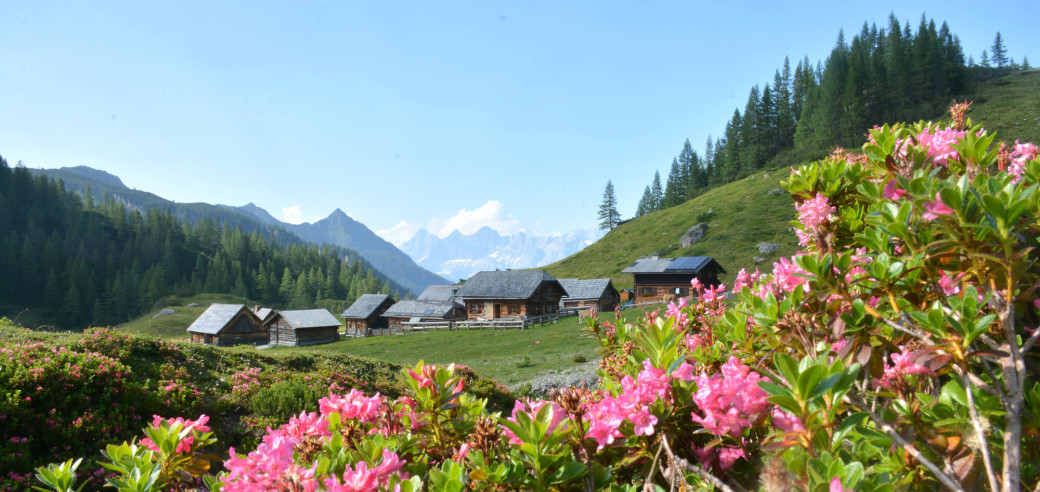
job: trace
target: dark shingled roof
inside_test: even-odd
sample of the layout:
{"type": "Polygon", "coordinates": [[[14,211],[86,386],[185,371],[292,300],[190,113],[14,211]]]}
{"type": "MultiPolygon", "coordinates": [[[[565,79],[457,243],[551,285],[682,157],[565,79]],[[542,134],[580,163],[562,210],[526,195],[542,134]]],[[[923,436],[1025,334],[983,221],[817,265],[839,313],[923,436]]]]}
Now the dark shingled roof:
{"type": "Polygon", "coordinates": [[[707,266],[714,263],[720,272],[727,273],[712,257],[701,256],[701,257],[657,258],[652,257],[648,258],[641,258],[637,260],[631,265],[624,269],[622,273],[676,273],[678,274],[687,273],[697,274],[707,266]]]}
{"type": "Polygon", "coordinates": [[[385,312],[382,316],[389,317],[407,318],[418,317],[428,317],[441,318],[448,314],[456,304],[450,301],[403,300],[396,303],[385,312]]]}
{"type": "Polygon", "coordinates": [[[445,285],[441,286],[428,286],[415,300],[442,301],[449,301],[453,299],[457,290],[459,289],[459,286],[453,285],[445,285]]]}
{"type": "Polygon", "coordinates": [[[559,279],[559,281],[567,293],[567,298],[571,300],[592,299],[599,299],[610,284],[612,280],[604,278],[605,279],[589,279],[585,280],[575,279],[559,279]]]}
{"type": "Polygon", "coordinates": [[[242,304],[218,304],[214,303],[208,308],[186,329],[189,332],[214,335],[219,334],[228,323],[241,311],[246,307],[242,304]]]}
{"type": "Polygon", "coordinates": [[[334,326],[336,327],[341,326],[341,322],[326,309],[311,309],[304,310],[279,311],[279,313],[289,324],[298,329],[329,327],[334,326]]]}
{"type": "Polygon", "coordinates": [[[556,279],[547,273],[539,270],[531,271],[485,271],[477,273],[462,286],[456,294],[457,298],[489,298],[512,299],[526,299],[531,297],[542,283],[548,281],[558,283],[556,279]]]}
{"type": "Polygon", "coordinates": [[[384,294],[364,294],[359,298],[347,309],[341,314],[345,318],[356,318],[363,319],[368,317],[386,300],[390,297],[384,294]]]}

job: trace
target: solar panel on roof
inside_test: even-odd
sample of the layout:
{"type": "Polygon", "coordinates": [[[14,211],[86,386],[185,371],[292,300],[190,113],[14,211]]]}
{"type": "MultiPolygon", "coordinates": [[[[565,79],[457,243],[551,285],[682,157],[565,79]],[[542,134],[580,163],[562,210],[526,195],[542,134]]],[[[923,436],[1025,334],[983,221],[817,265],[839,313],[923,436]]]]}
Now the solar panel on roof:
{"type": "Polygon", "coordinates": [[[682,257],[678,258],[675,258],[669,266],[664,270],[668,271],[683,270],[698,271],[708,262],[709,258],[707,257],[682,257]]]}
{"type": "Polygon", "coordinates": [[[429,309],[425,309],[423,312],[424,315],[428,315],[433,314],[435,310],[432,308],[427,308],[429,309]]]}

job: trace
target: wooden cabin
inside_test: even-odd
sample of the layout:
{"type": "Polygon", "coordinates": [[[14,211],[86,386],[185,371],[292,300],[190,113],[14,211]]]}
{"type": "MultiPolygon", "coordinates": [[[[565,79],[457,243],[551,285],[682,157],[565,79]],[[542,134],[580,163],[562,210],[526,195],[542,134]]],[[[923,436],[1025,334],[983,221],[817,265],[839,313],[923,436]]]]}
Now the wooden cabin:
{"type": "Polygon", "coordinates": [[[447,285],[445,286],[429,286],[414,300],[403,300],[396,303],[387,310],[383,315],[387,320],[390,331],[400,330],[406,322],[433,322],[448,323],[454,321],[465,320],[467,317],[464,303],[455,298],[460,285],[447,285]]]}
{"type": "Polygon", "coordinates": [[[566,308],[594,307],[601,312],[614,310],[620,301],[619,293],[614,287],[610,279],[589,279],[585,280],[575,279],[558,279],[566,292],[565,296],[561,299],[561,307],[566,308]]]}
{"type": "Polygon", "coordinates": [[[445,323],[467,319],[465,304],[451,300],[446,301],[416,300],[403,300],[396,303],[387,310],[384,314],[391,330],[403,328],[405,323],[414,322],[441,322],[445,323]]]}
{"type": "Polygon", "coordinates": [[[468,320],[518,319],[555,313],[558,311],[559,303],[565,292],[560,282],[546,272],[538,270],[524,271],[486,271],[477,273],[460,287],[455,296],[465,304],[468,320]]]}
{"type": "Polygon", "coordinates": [[[691,281],[696,277],[704,287],[719,285],[718,275],[726,273],[725,269],[713,258],[704,256],[694,257],[662,258],[653,256],[639,259],[622,272],[634,274],[635,303],[654,302],[664,302],[683,297],[691,297],[695,295],[691,290],[691,281]]]}
{"type": "Polygon", "coordinates": [[[367,336],[372,329],[387,328],[387,320],[382,314],[394,304],[393,298],[384,294],[364,294],[342,313],[345,323],[347,336],[367,336]]]}
{"type": "Polygon", "coordinates": [[[295,346],[305,346],[335,342],[339,340],[339,330],[342,325],[337,318],[325,309],[278,311],[271,317],[266,326],[268,331],[270,345],[295,346]]]}
{"type": "Polygon", "coordinates": [[[214,303],[200,315],[187,329],[191,337],[192,343],[201,343],[219,346],[248,345],[262,345],[268,342],[267,330],[253,309],[248,308],[242,304],[218,304],[214,303]]]}

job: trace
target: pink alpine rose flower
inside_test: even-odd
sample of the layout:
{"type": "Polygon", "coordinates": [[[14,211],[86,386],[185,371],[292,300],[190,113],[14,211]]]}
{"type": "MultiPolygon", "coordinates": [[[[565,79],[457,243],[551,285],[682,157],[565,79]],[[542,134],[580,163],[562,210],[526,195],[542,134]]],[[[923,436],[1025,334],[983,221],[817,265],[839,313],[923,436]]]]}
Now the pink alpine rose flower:
{"type": "Polygon", "coordinates": [[[935,195],[936,200],[927,202],[923,205],[926,211],[926,212],[921,215],[926,220],[930,221],[936,219],[940,215],[948,216],[953,215],[955,211],[944,203],[942,201],[938,192],[935,195]]]}

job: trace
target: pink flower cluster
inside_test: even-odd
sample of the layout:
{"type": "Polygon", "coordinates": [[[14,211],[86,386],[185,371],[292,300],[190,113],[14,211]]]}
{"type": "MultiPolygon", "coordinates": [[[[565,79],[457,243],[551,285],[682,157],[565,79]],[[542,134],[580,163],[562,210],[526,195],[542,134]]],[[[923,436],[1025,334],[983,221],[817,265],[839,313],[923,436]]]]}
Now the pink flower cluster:
{"type": "MultiPolygon", "coordinates": [[[[546,431],[546,435],[552,434],[558,429],[565,429],[569,426],[566,421],[567,417],[567,412],[554,402],[542,400],[516,400],[514,406],[511,416],[506,420],[517,423],[517,415],[522,412],[533,419],[542,408],[549,404],[551,415],[551,421],[546,431]]],[[[523,441],[518,437],[509,428],[502,426],[503,434],[507,437],[510,444],[522,444],[523,441]]]]}
{"type": "Polygon", "coordinates": [[[396,454],[384,448],[382,455],[382,461],[374,468],[369,468],[367,463],[363,461],[357,463],[353,470],[349,465],[344,472],[341,483],[334,478],[328,478],[324,479],[325,490],[332,492],[354,492],[375,491],[381,486],[387,486],[391,476],[399,471],[405,464],[396,454]]]}
{"type": "Polygon", "coordinates": [[[695,412],[690,415],[693,421],[699,423],[714,435],[721,436],[728,435],[735,438],[739,438],[743,429],[751,426],[751,420],[766,410],[768,405],[767,394],[758,386],[758,382],[765,380],[732,355],[722,367],[722,373],[710,377],[706,375],[693,376],[693,380],[697,383],[698,390],[692,398],[703,416],[699,415],[695,412]]]}
{"type": "Polygon", "coordinates": [[[761,274],[757,268],[753,274],[749,274],[743,267],[737,274],[734,283],[734,291],[740,292],[745,287],[752,287],[758,280],[761,274]]]}
{"type": "Polygon", "coordinates": [[[773,267],[772,277],[765,282],[759,284],[753,288],[752,293],[760,298],[765,299],[768,293],[772,293],[778,300],[784,298],[786,294],[800,288],[806,293],[810,292],[808,272],[802,269],[791,259],[784,257],[778,262],[774,262],[773,267]]]}
{"type": "Polygon", "coordinates": [[[670,302],[667,309],[666,316],[675,320],[674,325],[674,329],[679,330],[685,329],[689,322],[686,312],[684,310],[688,305],[686,297],[679,298],[678,304],[674,302],[670,302]]]}
{"type": "MultiPolygon", "coordinates": [[[[172,426],[179,423],[183,429],[193,431],[180,441],[175,449],[175,453],[186,453],[191,451],[194,440],[193,432],[209,432],[210,428],[206,424],[210,418],[205,415],[201,415],[196,421],[188,420],[181,417],[166,419],[154,414],[153,419],[152,426],[157,429],[164,424],[168,426],[172,426]]],[[[161,451],[150,439],[145,438],[140,441],[141,445],[155,452],[161,451]]]]}
{"type": "Polygon", "coordinates": [[[814,238],[819,234],[826,232],[832,222],[838,218],[834,215],[837,211],[837,208],[831,205],[827,197],[822,194],[817,194],[814,198],[795,205],[799,214],[798,219],[804,230],[795,230],[800,246],[807,246],[814,243],[814,238]]]}
{"type": "Polygon", "coordinates": [[[875,386],[893,389],[897,382],[909,375],[922,374],[935,374],[932,370],[920,365],[915,362],[918,355],[916,351],[907,352],[904,346],[900,346],[900,352],[891,354],[893,365],[886,365],[882,377],[874,380],[875,386]]]}
{"type": "MultiPolygon", "coordinates": [[[[643,360],[643,369],[636,379],[626,375],[621,382],[623,390],[617,397],[608,396],[591,405],[585,419],[589,426],[586,436],[597,441],[599,450],[613,443],[616,438],[624,437],[619,428],[626,420],[634,425],[634,435],[652,435],[658,420],[650,411],[650,405],[657,401],[670,399],[670,376],[663,370],[653,367],[649,360],[643,360]]],[[[681,371],[692,372],[692,367],[685,363],[677,369],[676,374],[681,371]]]]}
{"type": "Polygon", "coordinates": [[[1014,181],[1020,180],[1025,171],[1026,162],[1037,158],[1039,149],[1035,144],[1029,143],[1020,143],[1019,140],[1015,140],[1014,150],[1010,154],[1011,160],[1011,164],[1008,171],[1015,176],[1014,181]]]}
{"type": "Polygon", "coordinates": [[[320,482],[313,476],[316,465],[309,468],[299,467],[294,461],[293,456],[296,442],[279,431],[267,434],[256,450],[243,457],[236,455],[234,448],[229,449],[230,457],[224,464],[229,473],[222,480],[224,484],[223,492],[248,492],[272,490],[301,490],[312,492],[317,490],[320,482]]]}
{"type": "Polygon", "coordinates": [[[378,392],[374,397],[366,397],[363,392],[353,389],[341,397],[334,394],[319,400],[319,410],[326,415],[336,412],[340,414],[341,419],[355,419],[367,423],[371,423],[377,420],[384,401],[378,392]]]}
{"type": "Polygon", "coordinates": [[[348,467],[341,476],[323,478],[315,476],[316,463],[309,467],[302,466],[294,461],[294,453],[297,445],[307,439],[316,439],[321,443],[327,443],[332,434],[327,417],[335,411],[345,420],[354,420],[364,423],[375,422],[385,401],[378,395],[367,397],[356,389],[342,396],[333,394],[319,401],[320,413],[301,413],[277,430],[269,429],[258,449],[244,456],[238,455],[230,448],[231,457],[224,463],[229,472],[222,480],[225,492],[249,492],[267,490],[301,490],[307,492],[322,490],[342,492],[375,491],[388,484],[392,475],[407,476],[400,471],[405,464],[396,453],[384,448],[380,463],[374,466],[363,461],[348,467]]]}
{"type": "Polygon", "coordinates": [[[917,145],[921,147],[927,147],[927,156],[934,164],[947,168],[949,160],[957,160],[959,155],[952,145],[958,143],[965,135],[966,131],[953,129],[948,127],[948,128],[937,130],[933,133],[930,129],[925,129],[916,136],[917,145]]]}

